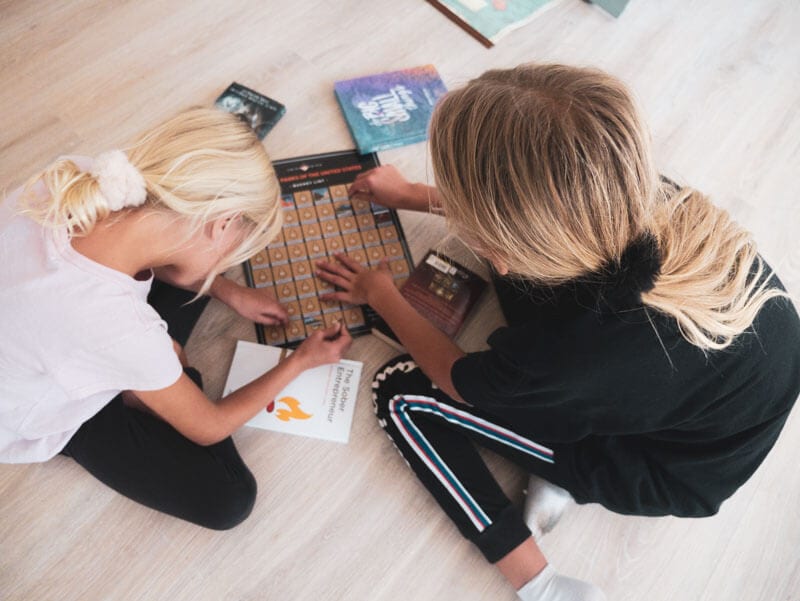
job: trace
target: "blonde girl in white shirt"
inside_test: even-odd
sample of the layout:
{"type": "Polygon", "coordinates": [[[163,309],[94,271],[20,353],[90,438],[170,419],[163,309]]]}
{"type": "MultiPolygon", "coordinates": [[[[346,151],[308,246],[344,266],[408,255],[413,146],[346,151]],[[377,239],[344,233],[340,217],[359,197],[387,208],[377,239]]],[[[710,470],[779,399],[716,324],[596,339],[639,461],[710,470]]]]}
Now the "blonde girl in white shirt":
{"type": "Polygon", "coordinates": [[[215,109],[191,109],[153,128],[125,151],[111,151],[94,159],[60,158],[0,205],[0,462],[43,462],[60,453],[71,457],[103,482],[139,503],[207,527],[225,530],[239,523],[250,513],[256,494],[256,482],[236,451],[230,435],[271,401],[275,394],[304,369],[339,360],[351,341],[345,329],[334,328],[316,333],[275,369],[234,393],[213,403],[203,392],[198,372],[187,367],[180,345],[170,335],[159,310],[184,343],[202,305],[182,307],[184,300],[210,293],[247,318],[267,324],[286,320],[285,310],[265,292],[239,286],[218,275],[263,248],[276,236],[282,226],[277,179],[261,143],[236,117],[215,109]],[[146,302],[155,278],[159,281],[152,297],[156,308],[146,302]],[[190,291],[180,295],[171,286],[190,291]]]}

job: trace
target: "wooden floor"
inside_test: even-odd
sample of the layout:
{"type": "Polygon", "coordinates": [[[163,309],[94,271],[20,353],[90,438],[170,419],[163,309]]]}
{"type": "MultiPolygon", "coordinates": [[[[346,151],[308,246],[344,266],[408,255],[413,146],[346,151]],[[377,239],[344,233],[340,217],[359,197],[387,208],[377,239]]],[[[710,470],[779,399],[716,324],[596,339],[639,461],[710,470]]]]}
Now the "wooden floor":
{"type": "MultiPolygon", "coordinates": [[[[579,0],[562,0],[488,51],[422,1],[338,0],[223,2],[218,0],[110,2],[102,0],[1,0],[0,13],[0,185],[11,187],[63,152],[91,154],[123,145],[137,132],[190,104],[209,105],[233,79],[286,103],[289,112],[264,142],[274,158],[353,147],[331,91],[334,80],[434,62],[451,88],[486,70],[532,60],[597,65],[625,79],[635,92],[651,125],[659,166],[665,174],[703,189],[754,232],[763,252],[795,294],[800,293],[800,206],[797,193],[800,156],[800,4],[796,0],[745,2],[722,0],[633,1],[618,21],[579,0]]],[[[409,472],[375,422],[368,393],[368,375],[394,353],[375,338],[358,339],[349,355],[366,363],[350,444],[340,445],[244,429],[234,437],[261,490],[252,516],[236,530],[222,533],[205,530],[146,509],[110,491],[70,461],[61,457],[40,465],[0,466],[0,600],[339,600],[513,600],[514,592],[456,531],[409,472]]],[[[613,600],[686,601],[786,601],[800,599],[800,472],[797,468],[800,419],[796,410],[776,447],[756,475],[713,518],[701,520],[629,518],[592,506],[574,507],[542,545],[554,565],[563,572],[598,583],[613,600]]],[[[189,358],[204,372],[212,396],[221,392],[236,339],[255,339],[252,326],[212,302],[188,346],[189,358]]],[[[401,215],[416,258],[443,236],[445,224],[436,216],[401,215]]],[[[395,163],[412,179],[431,180],[425,144],[380,153],[383,163],[395,163]]],[[[467,350],[477,349],[500,320],[495,299],[488,295],[460,341],[467,350]]],[[[525,476],[491,457],[508,492],[521,501],[525,476]]]]}

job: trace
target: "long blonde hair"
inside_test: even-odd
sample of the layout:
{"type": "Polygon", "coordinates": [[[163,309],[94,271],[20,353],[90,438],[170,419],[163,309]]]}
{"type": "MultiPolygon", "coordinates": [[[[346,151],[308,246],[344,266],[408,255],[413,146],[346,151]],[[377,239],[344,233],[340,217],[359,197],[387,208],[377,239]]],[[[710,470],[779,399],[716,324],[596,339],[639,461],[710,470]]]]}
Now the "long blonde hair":
{"type": "MultiPolygon", "coordinates": [[[[213,268],[202,285],[200,293],[206,292],[216,274],[249,258],[276,237],[282,225],[277,178],[263,146],[251,130],[236,117],[217,109],[191,108],[165,121],[141,136],[127,151],[128,158],[144,178],[147,194],[144,207],[172,211],[177,218],[190,220],[190,235],[211,221],[233,217],[241,218],[247,226],[239,244],[213,268]]],[[[23,212],[45,226],[66,230],[70,236],[84,236],[111,213],[95,176],[80,169],[72,160],[60,159],[29,180],[23,200],[23,212]],[[33,186],[41,180],[49,193],[45,200],[32,193],[33,186]]]]}
{"type": "Polygon", "coordinates": [[[485,256],[505,262],[511,274],[546,287],[587,277],[618,263],[626,247],[648,235],[656,239],[661,267],[652,289],[641,292],[642,303],[675,318],[684,338],[703,350],[725,348],[750,325],[764,302],[786,293],[770,285],[750,234],[696,190],[662,185],[652,160],[649,136],[627,89],[618,79],[595,69],[533,64],[506,70],[492,70],[445,96],[436,108],[430,130],[432,163],[445,214],[456,232],[485,256]]]}

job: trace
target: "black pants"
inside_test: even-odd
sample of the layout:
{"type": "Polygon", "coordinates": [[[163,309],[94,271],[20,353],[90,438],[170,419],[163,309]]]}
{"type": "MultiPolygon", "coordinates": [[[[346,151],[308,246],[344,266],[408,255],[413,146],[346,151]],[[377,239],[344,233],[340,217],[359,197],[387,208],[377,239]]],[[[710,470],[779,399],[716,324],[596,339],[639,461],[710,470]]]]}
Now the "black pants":
{"type": "Polygon", "coordinates": [[[435,388],[407,354],[393,360],[379,370],[373,383],[373,397],[376,413],[381,425],[421,482],[429,491],[465,537],[472,541],[491,563],[498,561],[529,537],[531,533],[520,512],[506,496],[488,469],[475,446],[479,445],[496,452],[527,470],[557,484],[562,480],[561,467],[554,462],[554,451],[513,431],[512,427],[470,406],[453,401],[439,389],[435,388]]]}
{"type": "MultiPolygon", "coordinates": [[[[76,461],[100,481],[133,500],[157,510],[209,528],[228,529],[238,524],[248,516],[254,504],[257,483],[239,455],[231,438],[209,446],[200,446],[186,438],[166,422],[152,415],[129,407],[117,396],[97,414],[81,426],[62,452],[76,461]]],[[[181,345],[185,344],[207,301],[202,299],[190,305],[181,306],[194,295],[155,281],[148,301],[168,323],[170,333],[181,345]]],[[[184,370],[202,388],[200,374],[191,367],[184,370]]]]}

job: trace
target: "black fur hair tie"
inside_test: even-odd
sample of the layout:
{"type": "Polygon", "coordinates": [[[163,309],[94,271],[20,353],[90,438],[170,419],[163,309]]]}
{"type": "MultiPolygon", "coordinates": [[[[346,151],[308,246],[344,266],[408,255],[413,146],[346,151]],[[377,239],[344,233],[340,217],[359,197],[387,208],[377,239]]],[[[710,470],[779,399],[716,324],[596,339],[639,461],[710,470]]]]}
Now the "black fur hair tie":
{"type": "Polygon", "coordinates": [[[615,309],[626,308],[641,302],[641,294],[653,289],[661,267],[661,257],[656,238],[651,233],[646,233],[629,244],[618,261],[613,261],[607,264],[600,273],[601,282],[599,300],[615,309]]]}
{"type": "Polygon", "coordinates": [[[524,296],[528,302],[532,301],[541,307],[549,307],[556,313],[562,315],[570,311],[568,307],[575,306],[585,309],[590,309],[599,313],[614,312],[624,312],[641,308],[641,294],[653,289],[660,271],[661,261],[660,252],[656,238],[651,233],[645,233],[627,246],[618,260],[609,262],[596,271],[555,286],[528,285],[523,281],[511,285],[517,288],[514,294],[518,297],[524,296]]]}

